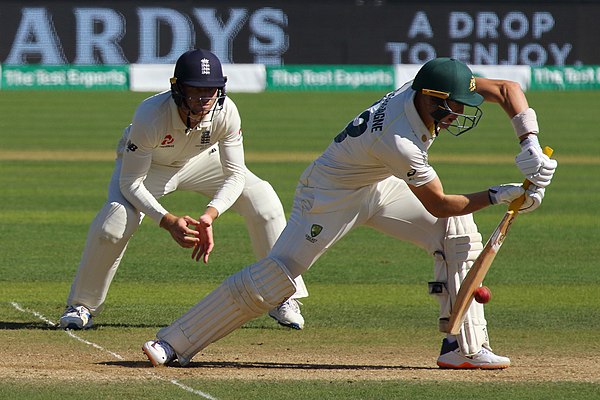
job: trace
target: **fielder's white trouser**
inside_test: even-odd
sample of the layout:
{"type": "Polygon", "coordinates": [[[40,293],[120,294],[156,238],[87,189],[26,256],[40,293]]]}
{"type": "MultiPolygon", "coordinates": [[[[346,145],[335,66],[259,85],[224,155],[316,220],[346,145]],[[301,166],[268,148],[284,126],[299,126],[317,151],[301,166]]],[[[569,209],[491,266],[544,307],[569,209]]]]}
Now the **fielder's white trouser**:
{"type": "MultiPolygon", "coordinates": [[[[290,219],[267,258],[261,260],[229,278],[171,325],[161,330],[157,336],[171,344],[178,354],[180,363],[187,364],[192,357],[205,347],[226,335],[266,310],[270,304],[276,304],[286,298],[285,289],[289,287],[290,278],[298,277],[312,266],[321,255],[355,226],[367,225],[398,239],[414,243],[432,255],[444,252],[448,219],[434,217],[427,211],[401,179],[391,177],[375,185],[355,190],[322,190],[298,186],[290,219]]],[[[464,346],[460,338],[472,339],[474,336],[458,335],[459,345],[464,346]]]]}
{"type": "MultiPolygon", "coordinates": [[[[91,224],[80,263],[67,300],[67,305],[85,305],[95,315],[101,312],[110,285],[117,270],[130,238],[138,228],[144,216],[125,199],[119,189],[119,178],[121,167],[121,159],[117,158],[115,166],[108,189],[108,199],[91,224]]],[[[231,208],[244,217],[255,255],[259,259],[267,255],[285,225],[285,214],[279,198],[269,183],[262,180],[248,170],[245,187],[241,195],[231,208]]],[[[198,192],[210,198],[214,195],[224,180],[219,154],[215,147],[215,151],[206,151],[190,160],[183,168],[175,168],[153,165],[144,182],[149,191],[157,198],[178,190],[198,192]]],[[[302,278],[298,277],[296,281],[297,291],[293,297],[306,297],[308,294],[302,278]]]]}

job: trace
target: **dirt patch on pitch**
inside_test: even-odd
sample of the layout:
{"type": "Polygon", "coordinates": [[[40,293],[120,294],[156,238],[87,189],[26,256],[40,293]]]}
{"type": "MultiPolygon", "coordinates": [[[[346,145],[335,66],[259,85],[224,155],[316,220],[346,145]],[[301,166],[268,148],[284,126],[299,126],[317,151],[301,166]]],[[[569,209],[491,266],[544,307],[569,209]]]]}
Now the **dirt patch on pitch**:
{"type": "Polygon", "coordinates": [[[290,350],[275,350],[259,345],[236,346],[215,344],[197,356],[186,369],[179,366],[152,368],[140,351],[126,351],[112,354],[108,349],[98,348],[84,343],[72,342],[70,346],[39,343],[33,348],[20,348],[9,341],[6,352],[19,356],[4,358],[0,368],[0,380],[70,381],[81,380],[100,382],[124,382],[151,378],[176,379],[197,378],[223,380],[229,379],[246,380],[308,380],[353,381],[376,380],[407,380],[483,382],[555,382],[559,381],[600,383],[600,374],[597,369],[597,356],[530,355],[512,356],[513,365],[508,369],[496,371],[453,371],[439,369],[435,364],[436,354],[426,349],[399,352],[390,348],[372,348],[367,352],[336,348],[320,348],[316,351],[290,350]]]}

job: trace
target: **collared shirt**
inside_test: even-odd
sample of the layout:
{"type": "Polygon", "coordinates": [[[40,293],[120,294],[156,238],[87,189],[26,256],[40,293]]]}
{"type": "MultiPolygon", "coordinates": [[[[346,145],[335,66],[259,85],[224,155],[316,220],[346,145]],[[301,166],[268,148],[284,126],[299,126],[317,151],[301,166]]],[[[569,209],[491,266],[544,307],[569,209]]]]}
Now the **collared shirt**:
{"type": "Polygon", "coordinates": [[[315,160],[304,172],[300,179],[300,183],[306,186],[327,189],[353,189],[377,183],[393,175],[417,187],[432,181],[437,175],[434,169],[429,165],[427,152],[435,138],[422,121],[414,105],[415,91],[410,88],[410,82],[388,94],[352,120],[335,138],[322,155],[315,160]]]}
{"type": "Polygon", "coordinates": [[[240,115],[233,101],[226,97],[222,109],[208,114],[194,129],[189,129],[181,119],[176,106],[168,90],[148,98],[141,103],[136,110],[131,124],[125,129],[117,149],[117,155],[124,157],[120,177],[120,187],[123,194],[137,209],[159,222],[167,211],[143,185],[151,165],[181,168],[191,159],[218,143],[225,179],[223,184],[209,204],[214,207],[221,213],[231,206],[242,192],[245,181],[245,169],[240,115]]]}

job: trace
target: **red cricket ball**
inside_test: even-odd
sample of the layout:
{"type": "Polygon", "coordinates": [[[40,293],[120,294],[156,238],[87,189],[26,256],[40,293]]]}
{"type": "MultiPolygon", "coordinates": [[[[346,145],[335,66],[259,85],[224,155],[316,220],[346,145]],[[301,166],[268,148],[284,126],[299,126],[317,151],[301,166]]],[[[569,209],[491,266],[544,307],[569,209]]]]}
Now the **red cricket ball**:
{"type": "Polygon", "coordinates": [[[490,301],[491,297],[491,293],[490,289],[486,286],[481,286],[474,291],[474,296],[475,300],[479,303],[484,304],[490,301]]]}

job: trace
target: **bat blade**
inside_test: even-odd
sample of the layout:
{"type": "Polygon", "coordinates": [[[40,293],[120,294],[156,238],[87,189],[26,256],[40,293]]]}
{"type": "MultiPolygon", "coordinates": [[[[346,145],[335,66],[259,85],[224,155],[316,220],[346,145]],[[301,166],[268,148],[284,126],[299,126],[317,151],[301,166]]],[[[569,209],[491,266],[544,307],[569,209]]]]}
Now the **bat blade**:
{"type": "Polygon", "coordinates": [[[474,296],[474,292],[482,283],[496,255],[503,243],[507,233],[511,226],[517,214],[513,210],[508,210],[505,215],[488,240],[481,253],[475,261],[461,285],[458,292],[455,303],[452,308],[452,313],[448,322],[447,328],[447,332],[454,335],[458,334],[465,317],[466,311],[470,306],[474,296]]]}
{"type": "MultiPolygon", "coordinates": [[[[525,199],[525,194],[514,200],[509,206],[508,210],[488,240],[482,251],[473,264],[462,283],[457,294],[455,302],[452,307],[452,312],[446,328],[446,332],[455,335],[459,333],[467,311],[473,300],[474,292],[482,283],[496,255],[503,243],[509,229],[525,199]]],[[[542,151],[549,157],[553,154],[553,149],[547,146],[542,151]]],[[[526,179],[522,186],[527,189],[531,183],[526,179]]]]}

